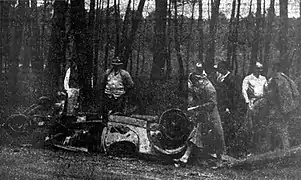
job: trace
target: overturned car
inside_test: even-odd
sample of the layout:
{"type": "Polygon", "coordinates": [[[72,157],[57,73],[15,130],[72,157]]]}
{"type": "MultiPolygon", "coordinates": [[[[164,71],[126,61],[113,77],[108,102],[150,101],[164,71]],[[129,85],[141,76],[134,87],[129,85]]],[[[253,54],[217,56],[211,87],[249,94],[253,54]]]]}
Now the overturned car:
{"type": "Polygon", "coordinates": [[[162,113],[160,117],[156,116],[136,115],[132,115],[128,117],[124,116],[117,115],[113,115],[109,116],[109,119],[106,127],[103,128],[101,139],[101,146],[105,152],[110,153],[120,150],[123,151],[127,148],[131,147],[129,150],[133,152],[137,152],[141,154],[156,155],[160,155],[175,156],[181,154],[185,150],[186,146],[186,142],[188,137],[191,130],[191,126],[185,114],[181,110],[177,109],[170,109],[162,113]]]}

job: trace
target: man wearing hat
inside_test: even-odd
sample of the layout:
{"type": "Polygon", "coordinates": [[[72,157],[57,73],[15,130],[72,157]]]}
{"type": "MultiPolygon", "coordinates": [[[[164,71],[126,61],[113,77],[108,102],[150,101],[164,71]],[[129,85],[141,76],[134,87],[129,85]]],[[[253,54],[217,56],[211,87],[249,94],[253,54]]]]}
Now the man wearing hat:
{"type": "Polygon", "coordinates": [[[191,133],[189,137],[188,146],[183,156],[179,159],[175,159],[175,163],[187,163],[189,159],[193,149],[199,151],[198,154],[203,148],[203,152],[214,153],[217,155],[218,161],[217,165],[219,166],[222,165],[222,155],[225,151],[225,146],[223,129],[221,123],[221,121],[217,107],[216,91],[212,83],[208,80],[207,75],[203,67],[202,63],[196,63],[196,71],[189,75],[188,84],[188,102],[189,106],[188,110],[190,115],[189,119],[190,118],[194,124],[194,128],[191,133]],[[204,131],[204,127],[208,130],[207,135],[213,135],[207,138],[202,137],[202,132],[204,131]],[[204,147],[203,144],[203,139],[204,141],[204,147]],[[210,152],[207,151],[210,150],[210,152]]]}
{"type": "Polygon", "coordinates": [[[64,80],[64,88],[68,96],[67,111],[67,113],[66,111],[67,116],[75,116],[76,114],[76,109],[78,108],[79,102],[79,93],[80,89],[78,81],[78,70],[76,62],[72,61],[70,61],[68,66],[69,66],[66,72],[64,80]]]}
{"type": "Polygon", "coordinates": [[[251,74],[247,76],[243,79],[242,88],[242,94],[243,96],[248,109],[247,112],[247,117],[251,135],[250,145],[253,150],[253,154],[254,153],[258,150],[258,146],[261,138],[261,127],[260,123],[259,123],[261,119],[258,119],[259,115],[259,110],[264,107],[265,107],[267,101],[263,98],[264,94],[264,89],[268,80],[262,75],[261,74],[263,70],[263,66],[260,62],[256,62],[255,67],[252,74],[251,74]]]}
{"type": "Polygon", "coordinates": [[[108,115],[109,111],[116,112],[121,112],[121,114],[124,110],[125,105],[126,97],[134,87],[134,83],[129,73],[121,68],[123,64],[119,57],[117,56],[113,59],[112,64],[112,68],[107,70],[104,74],[101,82],[102,86],[103,106],[103,115],[106,116],[108,115]]]}
{"type": "Polygon", "coordinates": [[[234,75],[231,71],[229,65],[228,61],[220,61],[216,68],[220,75],[217,78],[217,84],[216,84],[219,112],[220,112],[225,132],[225,136],[226,144],[232,144],[233,148],[229,149],[234,153],[238,153],[234,144],[238,146],[244,146],[238,142],[240,133],[238,133],[239,129],[243,123],[242,124],[241,120],[245,115],[245,110],[244,101],[243,97],[241,93],[241,85],[237,82],[241,82],[240,81],[239,77],[234,75]]]}

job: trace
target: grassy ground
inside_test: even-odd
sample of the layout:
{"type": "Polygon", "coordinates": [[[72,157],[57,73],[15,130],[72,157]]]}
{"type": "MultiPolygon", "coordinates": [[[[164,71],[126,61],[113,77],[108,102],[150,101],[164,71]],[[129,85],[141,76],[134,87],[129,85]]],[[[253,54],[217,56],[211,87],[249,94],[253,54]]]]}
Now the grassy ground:
{"type": "Polygon", "coordinates": [[[24,180],[29,179],[232,179],[299,179],[301,176],[301,171],[299,159],[287,166],[284,164],[269,164],[264,167],[247,169],[241,168],[227,168],[215,170],[191,166],[177,168],[170,164],[165,164],[157,162],[128,158],[120,158],[102,155],[103,154],[83,154],[59,151],[55,151],[26,148],[20,148],[2,147],[0,155],[0,176],[2,180],[11,179],[20,179],[24,180]]]}

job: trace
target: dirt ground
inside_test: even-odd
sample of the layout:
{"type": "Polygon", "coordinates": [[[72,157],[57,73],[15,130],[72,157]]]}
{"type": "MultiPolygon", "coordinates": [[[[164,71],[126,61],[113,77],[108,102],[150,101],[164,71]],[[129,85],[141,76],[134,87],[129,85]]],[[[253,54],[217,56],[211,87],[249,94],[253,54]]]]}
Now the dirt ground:
{"type": "Polygon", "coordinates": [[[4,180],[19,179],[23,180],[32,179],[49,179],[53,180],[58,179],[141,179],[212,179],[286,179],[297,179],[301,178],[301,169],[297,158],[295,163],[290,162],[283,164],[268,164],[260,167],[236,168],[226,168],[215,170],[208,168],[202,168],[190,165],[186,167],[175,168],[173,164],[164,164],[160,162],[148,161],[135,158],[121,158],[103,155],[104,154],[94,154],[67,152],[60,150],[38,149],[19,147],[8,147],[2,146],[0,156],[0,179],[4,180]]]}

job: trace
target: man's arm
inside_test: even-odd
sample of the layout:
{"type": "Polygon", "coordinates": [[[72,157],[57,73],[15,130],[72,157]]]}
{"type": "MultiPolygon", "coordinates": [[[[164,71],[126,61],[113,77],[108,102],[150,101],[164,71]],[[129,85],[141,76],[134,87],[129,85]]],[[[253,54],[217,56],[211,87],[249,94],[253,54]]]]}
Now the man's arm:
{"type": "Polygon", "coordinates": [[[123,70],[122,72],[123,80],[125,82],[123,82],[126,89],[128,90],[133,88],[134,87],[134,83],[131,76],[130,75],[127,71],[123,70]]]}
{"type": "Polygon", "coordinates": [[[248,77],[245,77],[242,84],[242,94],[244,98],[246,103],[249,103],[249,99],[247,91],[249,87],[249,81],[248,77]]]}

